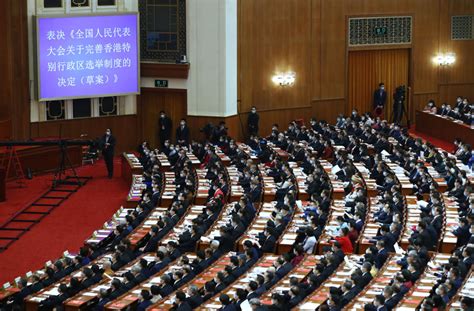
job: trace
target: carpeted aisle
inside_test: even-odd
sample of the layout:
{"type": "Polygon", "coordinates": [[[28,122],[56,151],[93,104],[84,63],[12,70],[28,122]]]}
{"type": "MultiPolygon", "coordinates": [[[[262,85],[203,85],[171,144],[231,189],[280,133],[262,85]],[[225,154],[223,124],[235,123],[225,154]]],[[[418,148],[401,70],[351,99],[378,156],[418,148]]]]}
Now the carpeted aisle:
{"type": "MultiPolygon", "coordinates": [[[[46,261],[60,257],[64,251],[77,252],[85,240],[95,230],[100,228],[124,202],[130,186],[125,183],[120,176],[121,172],[120,161],[118,156],[115,161],[115,176],[112,180],[106,177],[105,163],[100,161],[92,166],[84,166],[77,171],[81,176],[94,176],[87,184],[44,219],[31,230],[10,246],[7,250],[0,254],[0,284],[12,280],[19,275],[24,275],[27,271],[39,269],[46,261]]],[[[38,183],[47,185],[46,181],[51,179],[51,175],[32,179],[38,183]]],[[[21,200],[14,198],[14,203],[21,200]]]]}

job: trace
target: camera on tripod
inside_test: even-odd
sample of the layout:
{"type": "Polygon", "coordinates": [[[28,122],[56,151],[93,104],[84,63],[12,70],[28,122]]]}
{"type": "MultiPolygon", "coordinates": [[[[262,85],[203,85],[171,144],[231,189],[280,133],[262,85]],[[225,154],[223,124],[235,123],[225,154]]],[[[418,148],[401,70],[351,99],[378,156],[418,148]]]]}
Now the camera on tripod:
{"type": "Polygon", "coordinates": [[[394,93],[393,96],[394,101],[393,104],[393,115],[392,122],[398,124],[401,122],[404,113],[406,114],[405,104],[406,96],[406,87],[405,85],[401,85],[396,88],[394,93]]]}

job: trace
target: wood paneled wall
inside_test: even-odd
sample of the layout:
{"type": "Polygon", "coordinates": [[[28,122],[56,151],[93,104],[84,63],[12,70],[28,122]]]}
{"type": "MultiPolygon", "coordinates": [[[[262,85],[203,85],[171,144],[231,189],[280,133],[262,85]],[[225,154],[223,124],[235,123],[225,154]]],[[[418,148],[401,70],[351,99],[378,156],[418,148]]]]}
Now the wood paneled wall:
{"type": "Polygon", "coordinates": [[[142,88],[137,105],[137,110],[139,118],[141,138],[149,142],[153,146],[158,146],[159,142],[159,137],[158,135],[159,127],[158,123],[160,111],[163,110],[171,118],[173,127],[172,136],[173,142],[175,138],[175,129],[178,125],[181,118],[186,118],[186,113],[187,91],[180,89],[145,88],[142,88]]]}
{"type": "MultiPolygon", "coordinates": [[[[238,109],[240,116],[221,118],[198,116],[187,116],[194,138],[200,138],[199,129],[208,122],[217,123],[224,119],[232,136],[242,139],[248,112],[252,105],[256,105],[261,117],[261,133],[267,133],[272,123],[278,123],[283,126],[293,119],[302,118],[306,121],[312,116],[331,121],[340,113],[348,113],[348,56],[350,50],[347,46],[347,19],[354,16],[411,15],[414,23],[412,45],[402,47],[410,49],[410,75],[412,100],[410,110],[412,117],[415,110],[423,107],[429,98],[440,102],[453,102],[455,95],[466,95],[474,102],[474,59],[471,55],[474,48],[474,41],[451,41],[450,36],[450,21],[452,15],[474,14],[474,0],[399,0],[395,1],[361,0],[238,0],[238,109]],[[292,87],[281,87],[273,85],[271,78],[273,74],[286,71],[296,71],[296,84],[292,87]],[[447,68],[441,68],[432,63],[432,59],[438,52],[455,52],[457,59],[456,64],[447,68]]],[[[20,139],[42,136],[57,136],[59,125],[63,124],[63,136],[78,137],[82,132],[93,136],[101,134],[106,127],[112,127],[119,138],[119,149],[132,149],[143,139],[156,141],[158,112],[163,109],[170,114],[176,127],[178,119],[186,116],[186,91],[143,89],[138,102],[137,115],[39,123],[30,123],[28,60],[27,21],[27,0],[1,0],[0,5],[0,27],[3,31],[0,49],[0,71],[2,75],[0,86],[0,120],[6,120],[13,138],[20,139]]]]}
{"type": "MultiPolygon", "coordinates": [[[[311,116],[332,121],[340,113],[348,113],[348,54],[352,49],[347,46],[347,22],[349,17],[362,16],[413,15],[413,35],[410,56],[410,75],[412,99],[410,110],[413,119],[415,109],[423,108],[428,99],[453,102],[458,94],[468,96],[474,102],[474,74],[474,59],[471,55],[474,48],[474,41],[451,41],[450,36],[450,21],[452,15],[474,14],[474,0],[403,0],[391,1],[369,0],[239,0],[238,5],[238,49],[238,95],[240,112],[244,118],[252,105],[256,106],[262,117],[262,129],[268,130],[271,123],[285,124],[292,119],[302,117],[308,120],[311,116]],[[275,86],[271,80],[272,75],[280,71],[296,71],[296,84],[292,87],[275,86]],[[447,68],[440,68],[431,61],[438,52],[455,52],[457,59],[455,65],[447,68]]],[[[394,46],[393,48],[407,48],[407,46],[394,46]]]]}
{"type": "Polygon", "coordinates": [[[9,126],[9,129],[5,128],[4,130],[9,132],[11,137],[15,139],[24,139],[28,137],[30,111],[29,96],[28,50],[27,0],[2,0],[0,3],[0,28],[2,32],[0,43],[0,72],[1,76],[0,91],[0,120],[9,120],[3,123],[9,126]]]}
{"type": "Polygon", "coordinates": [[[139,122],[136,115],[126,115],[122,116],[90,118],[59,121],[37,122],[31,123],[31,138],[46,137],[59,137],[59,135],[64,138],[75,138],[79,139],[82,134],[87,134],[88,139],[94,139],[102,136],[107,128],[110,128],[117,140],[116,153],[118,153],[129,150],[135,150],[140,142],[139,122]]]}

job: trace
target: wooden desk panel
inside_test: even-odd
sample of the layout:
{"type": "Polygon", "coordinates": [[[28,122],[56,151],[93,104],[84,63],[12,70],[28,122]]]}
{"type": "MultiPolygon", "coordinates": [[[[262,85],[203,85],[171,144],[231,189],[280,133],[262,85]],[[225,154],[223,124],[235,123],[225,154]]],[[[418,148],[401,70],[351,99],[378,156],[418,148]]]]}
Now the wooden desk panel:
{"type": "Polygon", "coordinates": [[[472,147],[474,144],[474,129],[471,129],[471,127],[462,123],[457,123],[449,119],[442,117],[427,112],[416,110],[416,130],[422,133],[424,133],[440,139],[452,142],[457,138],[459,138],[463,141],[470,144],[472,147]]]}
{"type": "MultiPolygon", "coordinates": [[[[33,174],[55,171],[59,165],[61,153],[59,146],[28,146],[26,147],[17,147],[16,150],[25,175],[27,169],[31,169],[33,174]]],[[[69,146],[65,149],[73,167],[79,167],[82,163],[82,155],[81,146],[69,146]]],[[[6,153],[8,158],[9,150],[3,146],[0,150],[0,160],[4,155],[6,153]]],[[[14,177],[13,163],[8,177],[7,175],[6,179],[14,177]]]]}

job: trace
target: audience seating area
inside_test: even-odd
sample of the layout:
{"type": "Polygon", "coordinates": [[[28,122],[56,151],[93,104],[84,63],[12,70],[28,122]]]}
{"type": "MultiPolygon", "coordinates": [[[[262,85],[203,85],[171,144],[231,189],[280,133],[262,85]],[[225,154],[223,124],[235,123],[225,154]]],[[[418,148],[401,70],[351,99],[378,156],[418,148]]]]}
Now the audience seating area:
{"type": "Polygon", "coordinates": [[[462,151],[447,152],[410,135],[397,125],[356,113],[349,118],[338,118],[336,126],[312,119],[307,126],[293,122],[284,130],[273,129],[268,137],[252,137],[246,142],[237,143],[227,136],[216,145],[195,143],[156,151],[145,143],[137,151],[123,154],[123,178],[130,182],[130,192],[114,215],[88,238],[81,249],[46,263],[43,268],[19,277],[3,285],[0,295],[0,310],[46,310],[54,308],[69,310],[242,310],[410,310],[456,309],[472,310],[474,279],[472,264],[474,256],[473,172],[458,157],[462,151]]]}

